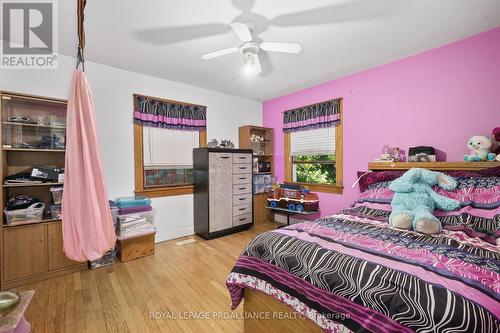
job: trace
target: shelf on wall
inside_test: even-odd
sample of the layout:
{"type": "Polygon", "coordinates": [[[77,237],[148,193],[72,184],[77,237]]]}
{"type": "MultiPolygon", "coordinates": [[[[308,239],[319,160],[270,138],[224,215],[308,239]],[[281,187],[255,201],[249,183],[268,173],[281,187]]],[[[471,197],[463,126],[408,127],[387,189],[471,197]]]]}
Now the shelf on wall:
{"type": "Polygon", "coordinates": [[[59,129],[64,130],[67,128],[64,126],[44,125],[43,124],[31,123],[14,122],[10,121],[3,121],[5,122],[1,122],[5,125],[9,125],[20,126],[29,127],[53,129],[59,129]]]}
{"type": "Polygon", "coordinates": [[[57,222],[62,220],[60,219],[45,218],[40,221],[36,222],[32,221],[18,222],[14,222],[14,224],[5,224],[4,222],[3,227],[6,228],[12,228],[22,226],[40,224],[44,223],[57,222]]]}
{"type": "Polygon", "coordinates": [[[460,162],[372,162],[368,163],[368,169],[373,170],[407,170],[411,168],[422,168],[439,171],[449,171],[460,170],[471,171],[494,167],[500,167],[500,162],[495,161],[483,162],[465,162],[460,162]]]}
{"type": "Polygon", "coordinates": [[[3,151],[7,151],[26,152],[54,152],[63,153],[67,150],[63,149],[50,149],[32,148],[4,148],[6,147],[2,148],[3,151]]]}
{"type": "Polygon", "coordinates": [[[27,187],[49,186],[63,186],[64,184],[65,183],[52,182],[49,182],[45,183],[34,183],[36,184],[30,183],[17,183],[3,184],[2,186],[5,188],[27,187]]]}

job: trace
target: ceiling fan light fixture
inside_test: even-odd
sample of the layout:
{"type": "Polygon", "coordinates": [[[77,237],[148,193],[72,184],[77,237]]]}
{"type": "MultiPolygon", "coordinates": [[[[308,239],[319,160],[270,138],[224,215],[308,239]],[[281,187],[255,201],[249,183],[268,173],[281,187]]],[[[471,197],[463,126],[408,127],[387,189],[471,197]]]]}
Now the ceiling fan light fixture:
{"type": "Polygon", "coordinates": [[[256,59],[257,55],[251,52],[247,52],[243,54],[244,58],[244,70],[246,74],[250,75],[254,75],[259,73],[260,72],[259,67],[256,63],[256,59]]]}

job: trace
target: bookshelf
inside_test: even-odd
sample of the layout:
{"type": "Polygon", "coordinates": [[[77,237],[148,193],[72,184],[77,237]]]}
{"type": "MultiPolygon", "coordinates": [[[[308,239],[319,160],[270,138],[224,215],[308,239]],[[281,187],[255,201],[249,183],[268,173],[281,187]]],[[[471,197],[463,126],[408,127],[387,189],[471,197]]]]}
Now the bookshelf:
{"type": "Polygon", "coordinates": [[[81,270],[86,268],[86,263],[77,263],[67,258],[63,252],[62,221],[51,217],[49,208],[52,203],[51,187],[64,185],[58,182],[34,183],[4,183],[5,177],[28,171],[33,167],[64,168],[65,158],[66,114],[67,101],[63,100],[9,92],[0,91],[0,112],[2,119],[0,134],[2,141],[0,172],[2,176],[2,189],[0,193],[0,207],[2,211],[2,222],[0,226],[0,248],[2,249],[0,257],[0,289],[6,289],[81,270]],[[13,222],[8,225],[4,211],[6,204],[11,197],[23,194],[36,198],[43,202],[45,206],[41,221],[30,220],[13,222]]]}
{"type": "MultiPolygon", "coordinates": [[[[239,128],[239,149],[253,149],[254,167],[253,175],[274,175],[274,132],[273,128],[270,128],[248,125],[239,128]],[[267,162],[271,164],[271,170],[258,172],[255,168],[255,162],[267,162]],[[260,138],[258,141],[257,137],[260,138]]],[[[274,215],[270,210],[266,209],[267,205],[267,196],[266,192],[261,194],[253,194],[253,201],[254,223],[274,222],[274,215]]]]}

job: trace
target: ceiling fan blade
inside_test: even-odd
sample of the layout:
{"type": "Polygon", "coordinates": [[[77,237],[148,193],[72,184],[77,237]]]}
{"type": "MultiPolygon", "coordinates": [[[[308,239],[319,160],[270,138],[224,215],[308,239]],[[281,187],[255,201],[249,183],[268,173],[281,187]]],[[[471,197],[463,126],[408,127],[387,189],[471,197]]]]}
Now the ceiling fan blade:
{"type": "Polygon", "coordinates": [[[239,38],[240,39],[244,42],[249,42],[253,39],[252,38],[250,30],[246,24],[238,22],[235,22],[230,24],[231,27],[239,38]]]}
{"type": "Polygon", "coordinates": [[[237,52],[240,49],[237,47],[230,47],[232,48],[228,48],[212,52],[204,54],[201,57],[206,60],[214,58],[237,52]]]}
{"type": "Polygon", "coordinates": [[[298,53],[302,50],[302,47],[297,43],[289,43],[269,42],[264,42],[260,44],[260,48],[266,51],[274,52],[291,53],[297,54],[298,53]]]}

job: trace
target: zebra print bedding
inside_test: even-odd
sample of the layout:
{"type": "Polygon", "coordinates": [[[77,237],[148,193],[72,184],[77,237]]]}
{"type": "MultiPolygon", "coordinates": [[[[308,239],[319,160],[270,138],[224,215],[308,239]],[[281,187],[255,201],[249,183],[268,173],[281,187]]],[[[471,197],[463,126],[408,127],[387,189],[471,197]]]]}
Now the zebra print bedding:
{"type": "Polygon", "coordinates": [[[355,216],[345,212],[311,222],[306,222],[264,233],[258,236],[246,247],[228,277],[226,283],[231,295],[233,310],[239,305],[244,295],[244,288],[252,288],[272,296],[315,322],[327,332],[500,332],[500,255],[498,247],[479,238],[472,238],[461,231],[445,230],[440,235],[427,235],[390,228],[373,210],[367,209],[364,214],[358,209],[355,216]]]}

